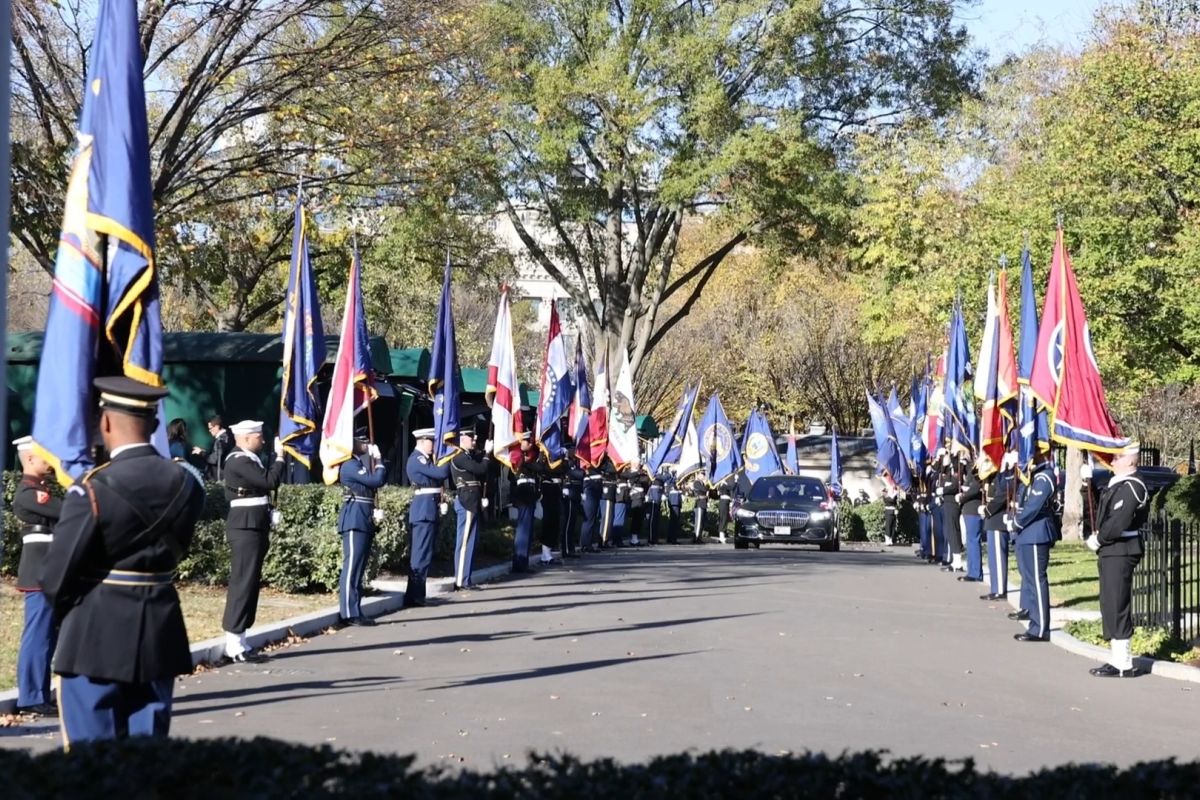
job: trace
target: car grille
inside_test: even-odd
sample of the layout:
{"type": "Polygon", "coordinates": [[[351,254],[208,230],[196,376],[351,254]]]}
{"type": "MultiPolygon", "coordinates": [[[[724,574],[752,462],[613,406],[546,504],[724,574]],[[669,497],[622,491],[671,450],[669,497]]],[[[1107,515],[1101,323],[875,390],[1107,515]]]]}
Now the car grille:
{"type": "Polygon", "coordinates": [[[760,526],[771,528],[778,526],[802,527],[807,524],[809,517],[808,512],[800,511],[762,511],[757,514],[757,521],[760,526]]]}

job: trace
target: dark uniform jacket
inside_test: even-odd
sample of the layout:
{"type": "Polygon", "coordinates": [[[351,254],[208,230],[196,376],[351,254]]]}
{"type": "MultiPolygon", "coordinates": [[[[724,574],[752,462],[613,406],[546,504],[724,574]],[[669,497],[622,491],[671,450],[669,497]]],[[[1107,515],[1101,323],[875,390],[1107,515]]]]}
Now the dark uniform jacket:
{"type": "Polygon", "coordinates": [[[269,531],[271,510],[268,494],[278,488],[282,479],[285,465],[282,460],[275,460],[269,468],[264,467],[259,455],[236,447],[226,460],[224,468],[225,495],[230,504],[227,526],[228,530],[250,530],[264,532],[269,531]]]}
{"type": "Polygon", "coordinates": [[[46,481],[31,475],[23,475],[13,498],[13,514],[21,524],[18,533],[22,541],[16,589],[24,592],[40,590],[39,582],[46,554],[49,550],[54,528],[60,516],[62,500],[51,493],[51,488],[46,481]]]}
{"type": "Polygon", "coordinates": [[[385,465],[381,463],[372,468],[360,457],[354,457],[342,463],[339,472],[339,482],[343,489],[343,506],[338,517],[338,531],[343,532],[352,530],[373,533],[375,529],[373,513],[375,506],[375,496],[377,489],[384,485],[387,473],[385,465]]]}
{"type": "Polygon", "coordinates": [[[1137,472],[1126,475],[1114,475],[1100,496],[1097,519],[1098,528],[1095,534],[1100,544],[1098,557],[1114,556],[1142,555],[1143,547],[1139,530],[1149,516],[1149,491],[1137,472]]]}
{"type": "Polygon", "coordinates": [[[524,452],[524,458],[529,459],[523,462],[515,469],[510,471],[510,494],[512,505],[520,507],[531,507],[535,505],[540,495],[540,488],[538,476],[543,470],[544,463],[538,451],[530,450],[524,452]]]}
{"type": "Polygon", "coordinates": [[[62,625],[53,664],[57,673],[130,683],[143,683],[192,672],[192,662],[182,612],[171,576],[190,545],[194,527],[204,508],[205,494],[200,481],[184,467],[162,458],[151,444],[120,451],[109,463],[92,471],[68,491],[40,584],[62,625]]]}
{"type": "Polygon", "coordinates": [[[488,465],[482,457],[474,452],[460,451],[449,461],[450,473],[454,481],[458,502],[468,511],[476,514],[480,513],[484,479],[488,473],[488,465]]]}
{"type": "Polygon", "coordinates": [[[707,509],[709,493],[709,488],[706,482],[701,479],[696,479],[692,485],[692,491],[695,501],[695,506],[703,510],[707,509]]]}
{"type": "Polygon", "coordinates": [[[1029,484],[1025,490],[1015,518],[1015,527],[1018,545],[1027,545],[1051,543],[1060,538],[1056,513],[1056,500],[1057,488],[1052,465],[1046,461],[1035,468],[1029,484]]]}
{"type": "Polygon", "coordinates": [[[223,479],[224,471],[224,463],[229,454],[235,449],[234,439],[231,433],[225,428],[213,441],[212,446],[206,457],[206,477],[217,482],[223,479]]]}
{"type": "Polygon", "coordinates": [[[1009,499],[1008,495],[1013,478],[1009,472],[1001,472],[993,475],[987,482],[987,501],[984,508],[985,512],[984,527],[986,531],[1006,531],[1005,518],[1008,508],[1009,499]]]}
{"type": "Polygon", "coordinates": [[[974,470],[970,470],[961,489],[961,514],[965,516],[978,516],[982,499],[982,484],[974,470]]]}
{"type": "Polygon", "coordinates": [[[615,467],[610,460],[605,459],[599,470],[599,472],[602,477],[602,499],[605,501],[617,502],[618,498],[618,475],[615,467]]]}
{"type": "Polygon", "coordinates": [[[409,522],[435,522],[438,518],[442,483],[450,476],[450,469],[448,465],[439,466],[433,463],[432,459],[419,451],[414,450],[407,461],[406,468],[407,477],[415,492],[409,511],[409,522]]]}
{"type": "Polygon", "coordinates": [[[581,503],[582,497],[585,472],[575,461],[570,461],[565,469],[563,491],[563,495],[571,502],[576,504],[581,503]]]}
{"type": "Polygon", "coordinates": [[[938,487],[941,491],[940,499],[944,514],[956,516],[961,512],[960,506],[956,496],[960,488],[960,484],[956,466],[953,462],[941,469],[938,478],[938,487]]]}

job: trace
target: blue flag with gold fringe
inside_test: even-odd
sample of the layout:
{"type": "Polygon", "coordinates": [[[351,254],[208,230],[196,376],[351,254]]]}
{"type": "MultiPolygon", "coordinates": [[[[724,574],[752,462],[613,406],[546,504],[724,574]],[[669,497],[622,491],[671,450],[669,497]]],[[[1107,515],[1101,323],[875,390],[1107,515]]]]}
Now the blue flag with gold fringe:
{"type": "Polygon", "coordinates": [[[37,388],[33,432],[39,452],[53,466],[61,483],[71,483],[92,467],[96,402],[91,381],[98,376],[123,375],[153,386],[162,386],[162,335],[154,257],[155,240],[142,53],[135,0],[104,0],[100,5],[70,172],[37,388]]]}
{"type": "Polygon", "coordinates": [[[292,257],[284,309],[283,334],[283,367],[279,431],[284,450],[307,468],[311,468],[311,457],[317,448],[319,408],[315,388],[318,373],[325,360],[325,336],[309,253],[306,227],[307,216],[302,197],[298,192],[295,208],[292,257]]]}
{"type": "Polygon", "coordinates": [[[451,262],[447,254],[442,291],[439,303],[431,352],[431,363],[429,379],[429,393],[434,402],[434,426],[435,430],[434,459],[438,464],[444,464],[460,451],[453,442],[459,430],[459,399],[462,393],[461,375],[458,364],[454,323],[451,304],[451,262]]]}
{"type": "Polygon", "coordinates": [[[781,474],[783,470],[774,435],[765,416],[757,408],[752,411],[743,434],[742,449],[745,458],[744,469],[747,479],[752,483],[759,478],[781,474]]]}

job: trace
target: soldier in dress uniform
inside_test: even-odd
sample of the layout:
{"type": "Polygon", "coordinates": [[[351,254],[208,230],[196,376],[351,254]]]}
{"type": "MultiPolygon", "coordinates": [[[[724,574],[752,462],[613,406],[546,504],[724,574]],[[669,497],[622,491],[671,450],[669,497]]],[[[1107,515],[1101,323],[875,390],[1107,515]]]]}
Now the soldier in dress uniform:
{"type": "Polygon", "coordinates": [[[529,559],[535,516],[535,509],[540,492],[535,462],[539,454],[532,446],[529,431],[523,431],[518,434],[522,459],[521,463],[511,473],[511,501],[516,513],[516,518],[512,567],[512,573],[529,573],[529,559]]]}
{"type": "Polygon", "coordinates": [[[637,547],[642,546],[641,536],[645,514],[646,495],[649,484],[648,476],[641,466],[640,460],[636,459],[630,464],[629,487],[629,510],[627,520],[627,526],[630,536],[630,545],[637,547]]]}
{"type": "Polygon", "coordinates": [[[1015,452],[1005,454],[999,471],[990,476],[985,485],[985,503],[982,509],[984,534],[987,540],[990,592],[979,597],[984,600],[995,601],[1006,599],[1008,591],[1009,534],[1005,522],[1009,509],[1009,498],[1014,478],[1012,471],[1016,459],[1015,452]]]}
{"type": "Polygon", "coordinates": [[[646,525],[650,545],[657,545],[661,537],[662,504],[667,476],[665,470],[660,469],[649,483],[646,492],[646,503],[645,507],[646,525]]]}
{"type": "Polygon", "coordinates": [[[631,486],[629,481],[631,474],[629,464],[618,469],[613,464],[615,486],[612,519],[612,528],[610,534],[610,542],[616,547],[625,547],[631,498],[631,486]]]}
{"type": "Polygon", "coordinates": [[[376,517],[375,496],[377,491],[386,481],[387,472],[378,447],[367,439],[366,431],[359,431],[354,444],[354,456],[341,464],[339,470],[339,482],[343,491],[343,505],[338,520],[338,529],[341,535],[343,547],[343,563],[339,581],[339,611],[342,623],[356,626],[374,626],[376,621],[363,615],[361,607],[361,587],[375,531],[376,517]]]}
{"type": "Polygon", "coordinates": [[[695,500],[693,542],[699,543],[704,532],[709,495],[709,488],[705,480],[698,477],[692,483],[692,491],[695,500]]]}
{"type": "Polygon", "coordinates": [[[1014,518],[1010,518],[1010,530],[1016,532],[1017,559],[1022,578],[1021,593],[1022,598],[1021,607],[1027,613],[1029,624],[1026,631],[1014,636],[1016,640],[1024,642],[1048,641],[1050,637],[1050,614],[1047,572],[1049,552],[1055,541],[1060,537],[1056,515],[1056,496],[1058,491],[1054,477],[1052,460],[1049,452],[1039,452],[1035,457],[1035,466],[1021,503],[1014,518]]]}
{"type": "MultiPolygon", "coordinates": [[[[940,491],[941,474],[945,463],[939,463],[937,467],[931,469],[929,474],[930,496],[930,522],[933,546],[933,558],[930,563],[935,565],[944,566],[950,564],[950,558],[946,535],[942,522],[943,518],[942,509],[942,497],[940,491]]],[[[945,451],[942,449],[939,461],[945,459],[945,451]]]]}
{"type": "Polygon", "coordinates": [[[542,517],[538,538],[541,549],[540,564],[547,565],[554,563],[554,551],[565,547],[562,532],[563,519],[562,508],[570,493],[563,480],[567,470],[565,456],[557,463],[553,463],[544,451],[535,450],[532,465],[534,473],[539,480],[542,517]]]}
{"type": "Polygon", "coordinates": [[[890,545],[894,540],[898,513],[899,493],[898,487],[888,479],[884,478],[885,485],[882,498],[884,517],[884,530],[885,544],[890,545]]]}
{"type": "Polygon", "coordinates": [[[943,535],[947,543],[951,563],[943,567],[943,571],[956,572],[964,571],[963,558],[963,544],[961,524],[961,509],[958,498],[961,482],[957,460],[948,454],[943,461],[943,468],[940,472],[938,490],[941,500],[942,524],[943,535]]]}
{"type": "Polygon", "coordinates": [[[476,437],[474,429],[464,429],[459,432],[458,443],[460,450],[449,462],[451,476],[455,484],[456,540],[454,560],[455,570],[455,590],[479,588],[471,581],[473,554],[476,542],[479,516],[484,506],[483,487],[488,474],[488,464],[483,455],[474,450],[476,437]]]}
{"type": "Polygon", "coordinates": [[[915,476],[914,484],[913,505],[917,514],[919,538],[918,548],[915,554],[918,559],[925,560],[930,560],[932,551],[931,530],[928,511],[929,505],[928,491],[925,480],[920,476],[915,476]]]}
{"type": "Polygon", "coordinates": [[[582,528],[580,538],[580,552],[597,552],[600,548],[599,532],[603,497],[603,484],[604,476],[599,466],[588,465],[585,470],[582,489],[582,528]]]}
{"type": "MultiPolygon", "coordinates": [[[[1099,677],[1135,677],[1141,673],[1134,667],[1130,647],[1133,630],[1131,607],[1133,573],[1144,554],[1140,530],[1149,516],[1149,491],[1138,472],[1139,444],[1133,441],[1114,457],[1111,464],[1113,475],[1099,499],[1096,530],[1088,537],[1087,544],[1098,556],[1101,614],[1104,637],[1110,640],[1111,658],[1108,663],[1090,670],[1090,674],[1099,677]]],[[[1090,470],[1085,469],[1085,477],[1090,479],[1090,470]]]]}
{"type": "Polygon", "coordinates": [[[22,476],[12,502],[12,511],[19,523],[22,541],[16,587],[24,598],[24,622],[17,661],[18,712],[54,717],[58,712],[57,706],[51,702],[51,661],[57,637],[52,608],[38,582],[61,510],[62,500],[53,495],[48,481],[53,473],[52,467],[34,451],[32,436],[26,436],[14,441],[22,469],[22,476]]]}
{"type": "Polygon", "coordinates": [[[666,485],[667,491],[668,518],[667,537],[667,544],[677,544],[682,530],[682,503],[683,491],[679,484],[677,475],[672,471],[669,475],[669,479],[666,485]]]}
{"type": "Polygon", "coordinates": [[[730,517],[730,511],[734,489],[739,475],[745,474],[740,470],[738,475],[731,474],[717,486],[717,528],[719,540],[722,544],[726,543],[726,532],[730,517]]]}
{"type": "Polygon", "coordinates": [[[406,475],[415,492],[409,509],[410,543],[410,566],[404,599],[404,607],[423,607],[426,602],[426,579],[432,562],[440,511],[444,512],[441,502],[444,481],[450,477],[449,465],[437,465],[433,459],[434,439],[436,432],[434,428],[422,428],[412,432],[417,445],[406,463],[406,475]]]}
{"type": "Polygon", "coordinates": [[[613,539],[612,535],[617,494],[617,479],[615,467],[609,457],[603,456],[601,462],[599,472],[601,479],[601,507],[599,516],[598,531],[599,548],[606,549],[613,547],[613,539]]]}
{"type": "Polygon", "coordinates": [[[959,582],[982,582],[982,520],[980,513],[982,498],[982,483],[979,477],[979,471],[988,467],[989,463],[984,456],[980,456],[972,469],[968,469],[959,496],[961,525],[965,541],[966,555],[966,574],[958,577],[959,582]]]}
{"type": "Polygon", "coordinates": [[[68,490],[41,575],[41,588],[54,609],[60,632],[54,660],[64,748],[68,750],[73,742],[144,735],[166,736],[169,731],[174,677],[192,672],[192,659],[179,598],[172,582],[175,568],[186,553],[206,499],[200,474],[189,465],[165,460],[149,442],[157,426],[156,411],[168,389],[150,386],[125,377],[106,377],[93,381],[100,397],[99,432],[110,461],[88,473],[68,490]]]}
{"type": "Polygon", "coordinates": [[[264,466],[259,454],[263,447],[263,423],[258,421],[242,421],[230,427],[236,446],[226,460],[224,470],[225,494],[229,504],[227,523],[227,539],[231,552],[231,566],[222,625],[226,637],[225,655],[236,662],[261,660],[261,655],[247,644],[245,633],[254,624],[261,582],[261,572],[269,544],[269,532],[272,522],[272,511],[269,494],[280,486],[285,466],[282,447],[277,437],[274,445],[275,459],[270,468],[264,466]]]}
{"type": "Polygon", "coordinates": [[[563,482],[564,509],[562,531],[563,558],[579,558],[580,534],[583,515],[582,504],[584,480],[585,474],[576,457],[574,442],[568,438],[566,445],[567,452],[563,482]]]}

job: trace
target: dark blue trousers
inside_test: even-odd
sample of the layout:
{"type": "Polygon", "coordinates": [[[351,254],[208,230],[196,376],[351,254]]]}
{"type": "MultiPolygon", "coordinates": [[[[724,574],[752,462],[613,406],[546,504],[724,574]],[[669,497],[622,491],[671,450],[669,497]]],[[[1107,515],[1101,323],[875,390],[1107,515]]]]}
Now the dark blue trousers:
{"type": "Polygon", "coordinates": [[[624,546],[625,538],[626,525],[629,514],[629,507],[627,503],[621,502],[615,502],[613,511],[611,537],[612,541],[618,546],[624,546]]]}
{"type": "Polygon", "coordinates": [[[986,531],[988,546],[988,559],[990,586],[990,590],[993,595],[1007,595],[1008,585],[1009,533],[1004,530],[986,531]]]}
{"type": "Polygon", "coordinates": [[[25,707],[47,704],[51,701],[50,685],[51,681],[50,666],[57,639],[57,629],[54,623],[51,605],[40,591],[24,592],[24,626],[20,642],[17,667],[18,707],[25,707]]]}
{"type": "Polygon", "coordinates": [[[918,553],[919,557],[924,558],[930,557],[931,553],[931,540],[930,517],[927,512],[922,511],[918,514],[919,536],[920,543],[918,553]]]}
{"type": "Polygon", "coordinates": [[[143,683],[124,683],[94,679],[84,676],[59,675],[58,680],[60,718],[65,750],[69,750],[72,744],[89,740],[120,739],[135,736],[150,736],[165,737],[169,734],[174,679],[169,678],[143,683]]]}
{"type": "Polygon", "coordinates": [[[514,505],[517,514],[514,541],[514,551],[512,563],[512,572],[529,572],[529,554],[535,515],[535,508],[533,504],[526,505],[514,505]]]}
{"type": "Polygon", "coordinates": [[[951,561],[946,532],[943,527],[942,515],[940,507],[936,507],[931,514],[931,524],[933,533],[934,549],[934,554],[938,562],[948,565],[951,561]]]}
{"type": "Polygon", "coordinates": [[[1028,635],[1048,639],[1050,630],[1050,610],[1047,572],[1050,543],[1039,544],[1017,544],[1017,559],[1021,577],[1021,607],[1029,612],[1028,635]]]}
{"type": "Polygon", "coordinates": [[[670,544],[676,544],[682,529],[682,519],[681,504],[676,504],[668,503],[668,525],[666,541],[670,544]]]}
{"type": "Polygon", "coordinates": [[[982,581],[982,529],[983,519],[977,514],[962,514],[961,517],[964,533],[967,560],[966,571],[966,577],[982,581]]]}
{"type": "Polygon", "coordinates": [[[361,588],[374,534],[358,530],[342,531],[343,561],[339,582],[339,606],[340,614],[343,620],[362,616],[361,605],[361,588]]]}
{"type": "Polygon", "coordinates": [[[475,512],[467,510],[456,497],[454,505],[456,517],[455,574],[455,584],[460,588],[471,584],[473,553],[477,539],[478,516],[475,512]]]}
{"type": "Polygon", "coordinates": [[[594,482],[585,481],[582,498],[582,508],[583,514],[580,538],[580,550],[586,550],[598,543],[597,538],[599,527],[599,514],[601,502],[600,488],[597,484],[593,490],[589,488],[594,482]]]}
{"type": "Polygon", "coordinates": [[[434,521],[411,521],[410,569],[407,582],[404,601],[404,606],[424,605],[426,598],[426,580],[432,560],[438,523],[435,519],[434,521]]]}

